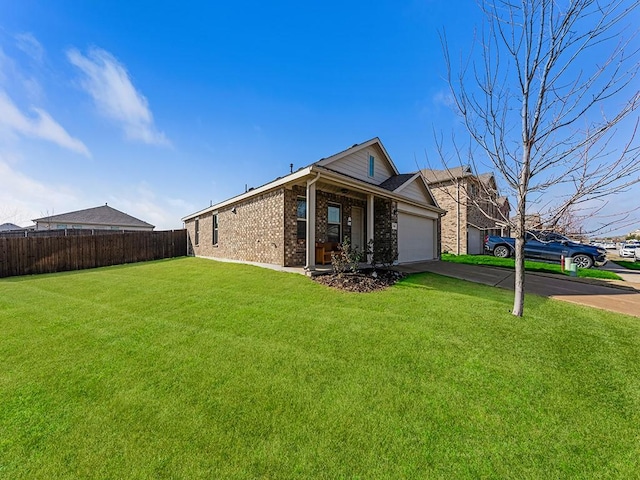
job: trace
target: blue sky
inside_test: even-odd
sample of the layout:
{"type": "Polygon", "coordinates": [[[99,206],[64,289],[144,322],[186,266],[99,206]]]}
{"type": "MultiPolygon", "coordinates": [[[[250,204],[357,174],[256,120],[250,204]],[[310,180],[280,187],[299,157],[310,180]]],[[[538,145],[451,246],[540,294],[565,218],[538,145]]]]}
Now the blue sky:
{"type": "Polygon", "coordinates": [[[107,204],[164,229],[181,227],[181,217],[244,191],[245,185],[258,186],[289,172],[290,162],[297,168],[378,135],[402,173],[426,166],[425,151],[435,163],[433,129],[448,132],[460,123],[447,105],[444,60],[437,31],[446,29],[453,51],[467,50],[473,42],[473,28],[483,20],[474,0],[443,1],[424,0],[361,2],[192,2],[187,5],[160,1],[103,2],[0,0],[0,159],[0,221],[28,225],[33,218],[107,204]]]}

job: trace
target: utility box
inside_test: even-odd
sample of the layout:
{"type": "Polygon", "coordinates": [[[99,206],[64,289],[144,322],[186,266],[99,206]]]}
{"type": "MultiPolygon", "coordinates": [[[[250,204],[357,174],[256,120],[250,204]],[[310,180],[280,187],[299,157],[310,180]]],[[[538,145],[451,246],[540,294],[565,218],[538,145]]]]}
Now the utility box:
{"type": "Polygon", "coordinates": [[[576,263],[574,263],[572,258],[568,257],[564,257],[564,270],[569,273],[569,275],[574,277],[577,276],[577,267],[576,263]]]}

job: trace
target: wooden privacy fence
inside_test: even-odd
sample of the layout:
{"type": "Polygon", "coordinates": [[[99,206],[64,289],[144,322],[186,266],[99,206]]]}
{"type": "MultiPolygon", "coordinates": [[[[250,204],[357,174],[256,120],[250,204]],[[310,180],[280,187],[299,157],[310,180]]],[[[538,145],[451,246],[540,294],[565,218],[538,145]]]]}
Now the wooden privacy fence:
{"type": "Polygon", "coordinates": [[[111,233],[88,235],[20,237],[22,238],[0,237],[0,277],[58,272],[145,261],[183,256],[187,255],[187,239],[186,230],[111,233]]]}

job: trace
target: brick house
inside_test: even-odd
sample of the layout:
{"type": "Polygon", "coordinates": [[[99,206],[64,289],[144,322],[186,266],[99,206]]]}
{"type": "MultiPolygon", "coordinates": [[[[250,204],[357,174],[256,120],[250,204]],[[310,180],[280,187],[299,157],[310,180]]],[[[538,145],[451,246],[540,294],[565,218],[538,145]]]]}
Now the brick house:
{"type": "Polygon", "coordinates": [[[508,223],[510,206],[507,198],[499,196],[494,174],[490,173],[475,175],[469,166],[463,166],[444,170],[423,169],[421,172],[437,202],[448,213],[442,218],[441,233],[441,251],[457,254],[480,254],[484,252],[484,235],[509,235],[508,223]]]}
{"type": "Polygon", "coordinates": [[[363,252],[369,240],[373,239],[374,250],[388,252],[399,264],[433,259],[439,257],[438,242],[440,218],[445,212],[439,207],[420,173],[400,174],[378,137],[318,161],[259,187],[186,216],[182,220],[188,233],[191,253],[197,256],[288,266],[303,266],[310,272],[322,259],[316,259],[320,246],[334,245],[348,237],[353,245],[363,252]]]}

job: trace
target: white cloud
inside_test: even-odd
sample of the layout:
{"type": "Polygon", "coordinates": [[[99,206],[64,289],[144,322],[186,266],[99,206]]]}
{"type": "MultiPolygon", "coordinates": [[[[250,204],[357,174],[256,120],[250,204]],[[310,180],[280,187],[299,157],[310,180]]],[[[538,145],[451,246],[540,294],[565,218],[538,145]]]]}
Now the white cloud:
{"type": "Polygon", "coordinates": [[[42,63],[45,53],[44,49],[38,40],[30,33],[27,32],[25,33],[15,35],[16,43],[17,47],[38,63],[42,63]]]}
{"type": "Polygon", "coordinates": [[[127,138],[150,144],[165,146],[171,145],[169,141],[162,132],[157,131],[147,100],[141,93],[136,90],[126,69],[121,63],[108,52],[97,48],[92,48],[86,57],[74,49],[67,51],[68,60],[86,75],[81,85],[92,97],[101,114],[121,124],[127,138]]]}
{"type": "Polygon", "coordinates": [[[116,186],[108,184],[101,185],[73,186],[36,179],[17,170],[15,166],[21,163],[21,159],[9,152],[0,152],[0,223],[9,222],[23,226],[32,225],[31,220],[53,214],[58,214],[101,205],[107,201],[110,206],[154,225],[157,230],[180,229],[182,225],[180,218],[195,210],[195,206],[186,201],[157,194],[147,182],[116,186]]]}
{"type": "Polygon", "coordinates": [[[0,127],[4,126],[14,133],[49,141],[54,143],[62,147],[90,157],[91,155],[87,147],[79,140],[73,137],[44,110],[37,108],[33,108],[35,115],[34,117],[29,117],[22,113],[7,95],[7,94],[0,89],[0,127]]]}
{"type": "Polygon", "coordinates": [[[169,198],[164,195],[157,195],[150,185],[143,181],[136,185],[126,185],[111,193],[109,201],[110,205],[135,217],[152,224],[159,230],[178,229],[183,228],[180,218],[196,209],[193,205],[181,199],[169,198]]]}
{"type": "Polygon", "coordinates": [[[76,210],[72,206],[77,205],[78,200],[68,188],[61,186],[48,185],[31,178],[13,169],[10,165],[11,161],[6,154],[0,153],[0,204],[4,215],[11,211],[11,218],[0,218],[0,224],[8,220],[23,226],[31,224],[31,220],[42,216],[47,213],[69,211],[76,210]]]}
{"type": "Polygon", "coordinates": [[[13,63],[11,59],[5,54],[3,49],[0,46],[0,83],[4,84],[7,79],[7,72],[13,68],[13,63]]]}
{"type": "Polygon", "coordinates": [[[449,108],[455,107],[455,100],[453,96],[449,90],[440,90],[435,93],[432,97],[432,102],[437,106],[443,106],[449,108]]]}

